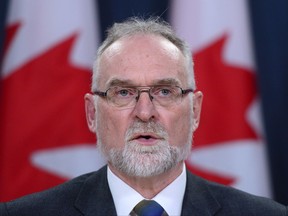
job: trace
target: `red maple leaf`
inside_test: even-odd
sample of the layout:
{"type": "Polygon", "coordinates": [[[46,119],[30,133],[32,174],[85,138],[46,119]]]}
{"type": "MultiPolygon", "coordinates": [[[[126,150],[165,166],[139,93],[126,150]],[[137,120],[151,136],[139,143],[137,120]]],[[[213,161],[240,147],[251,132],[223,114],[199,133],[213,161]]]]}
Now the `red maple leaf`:
{"type": "Polygon", "coordinates": [[[91,74],[88,69],[75,66],[69,60],[69,55],[72,47],[77,35],[75,34],[56,45],[25,64],[11,73],[12,74],[1,81],[0,130],[1,156],[0,167],[1,171],[0,186],[0,199],[11,199],[29,193],[51,187],[64,181],[64,179],[51,175],[34,167],[30,163],[30,157],[31,153],[37,150],[83,143],[95,143],[95,136],[87,129],[85,118],[84,102],[83,97],[85,93],[89,91],[90,79],[91,74]]]}
{"type": "Polygon", "coordinates": [[[247,111],[256,95],[256,88],[255,75],[249,70],[242,67],[228,64],[223,61],[223,56],[222,51],[227,37],[225,36],[216,41],[206,48],[194,55],[196,79],[198,84],[198,89],[202,91],[204,95],[200,126],[196,132],[195,137],[195,148],[205,145],[212,145],[221,142],[244,139],[258,139],[256,134],[247,121],[247,111]]]}
{"type": "Polygon", "coordinates": [[[189,163],[186,163],[186,167],[196,175],[200,176],[208,180],[216,182],[221,184],[228,185],[232,185],[235,181],[236,179],[232,177],[228,176],[224,176],[219,174],[215,172],[208,171],[201,169],[194,165],[189,163]]]}
{"type": "Polygon", "coordinates": [[[5,38],[3,52],[4,54],[4,56],[11,43],[15,35],[18,30],[19,26],[20,28],[20,23],[16,22],[18,23],[14,23],[7,27],[9,28],[6,29],[6,33],[5,38]]]}
{"type": "MultiPolygon", "coordinates": [[[[198,84],[198,89],[202,91],[204,95],[200,124],[195,134],[193,149],[226,143],[234,140],[257,139],[257,135],[247,121],[246,114],[248,109],[256,95],[256,85],[254,73],[242,67],[234,65],[230,65],[223,61],[223,50],[227,37],[223,37],[212,43],[204,49],[194,55],[196,80],[198,84]]],[[[187,167],[193,172],[209,180],[228,185],[231,185],[236,180],[235,177],[221,176],[221,174],[214,173],[203,170],[193,165],[187,163],[187,167]]]]}

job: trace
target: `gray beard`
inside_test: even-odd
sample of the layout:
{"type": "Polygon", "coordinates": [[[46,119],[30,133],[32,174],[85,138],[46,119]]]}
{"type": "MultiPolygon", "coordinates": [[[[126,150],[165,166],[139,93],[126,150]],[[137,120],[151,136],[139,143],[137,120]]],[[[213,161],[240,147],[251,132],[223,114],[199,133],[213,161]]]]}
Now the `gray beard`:
{"type": "Polygon", "coordinates": [[[175,166],[181,161],[184,161],[189,156],[192,140],[192,132],[190,137],[187,138],[187,142],[184,146],[180,147],[170,146],[168,142],[168,135],[164,128],[160,125],[154,122],[143,123],[138,121],[133,124],[128,130],[125,137],[125,144],[124,148],[116,148],[107,149],[99,139],[98,141],[98,145],[101,151],[104,155],[109,163],[119,171],[124,173],[129,176],[146,177],[156,176],[169,170],[175,166]],[[163,139],[159,140],[156,145],[148,146],[144,146],[140,144],[136,141],[131,139],[132,135],[136,133],[148,133],[150,132],[156,134],[163,139]]]}

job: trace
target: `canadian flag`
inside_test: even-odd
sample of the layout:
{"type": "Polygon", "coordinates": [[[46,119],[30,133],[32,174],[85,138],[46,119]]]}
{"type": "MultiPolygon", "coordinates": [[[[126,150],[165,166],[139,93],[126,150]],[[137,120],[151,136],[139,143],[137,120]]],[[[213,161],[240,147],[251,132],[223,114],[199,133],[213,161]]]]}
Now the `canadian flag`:
{"type": "Polygon", "coordinates": [[[187,161],[188,168],[207,179],[238,188],[254,194],[270,197],[269,178],[267,166],[265,148],[261,126],[259,95],[257,93],[256,77],[251,44],[251,36],[249,30],[249,21],[248,6],[245,0],[219,0],[215,1],[207,0],[174,0],[171,6],[172,10],[170,20],[177,33],[184,39],[189,42],[194,59],[197,88],[203,92],[204,96],[203,107],[201,115],[200,127],[196,131],[191,155],[187,161]]]}
{"type": "Polygon", "coordinates": [[[98,43],[95,0],[51,0],[47,1],[29,0],[12,0],[10,3],[3,66],[1,71],[0,128],[0,201],[6,201],[30,193],[48,188],[80,174],[97,169],[105,163],[96,148],[94,135],[90,133],[86,125],[83,97],[85,93],[90,91],[90,81],[92,64],[98,43]]]}

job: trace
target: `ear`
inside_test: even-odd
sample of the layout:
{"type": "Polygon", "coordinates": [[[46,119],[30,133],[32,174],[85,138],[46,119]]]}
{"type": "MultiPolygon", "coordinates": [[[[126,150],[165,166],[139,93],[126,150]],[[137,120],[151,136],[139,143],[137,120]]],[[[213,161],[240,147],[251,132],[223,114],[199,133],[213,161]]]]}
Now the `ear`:
{"type": "Polygon", "coordinates": [[[198,128],[200,120],[201,109],[202,107],[203,95],[201,91],[198,91],[193,94],[193,119],[194,117],[193,126],[193,131],[194,131],[198,128]]]}
{"type": "Polygon", "coordinates": [[[94,97],[92,94],[88,93],[84,95],[85,104],[86,118],[89,130],[94,133],[96,133],[96,115],[95,117],[96,110],[95,106],[94,97]]]}

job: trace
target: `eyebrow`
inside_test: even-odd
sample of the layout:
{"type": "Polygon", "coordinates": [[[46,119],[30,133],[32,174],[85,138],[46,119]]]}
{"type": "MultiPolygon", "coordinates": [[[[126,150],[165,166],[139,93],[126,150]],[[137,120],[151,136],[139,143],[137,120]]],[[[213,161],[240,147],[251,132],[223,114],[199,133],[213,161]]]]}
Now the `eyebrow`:
{"type": "Polygon", "coordinates": [[[123,80],[116,78],[114,78],[110,80],[107,84],[108,87],[119,86],[129,86],[131,85],[132,87],[133,83],[132,80],[128,79],[123,80]]]}
{"type": "Polygon", "coordinates": [[[164,79],[154,80],[153,83],[153,85],[174,85],[178,86],[180,85],[180,81],[174,78],[166,78],[164,79]]]}
{"type": "MultiPolygon", "coordinates": [[[[112,78],[107,84],[108,88],[116,86],[136,86],[134,82],[132,80],[128,79],[124,79],[112,78]]],[[[163,79],[157,79],[152,82],[152,86],[155,85],[173,85],[180,86],[180,81],[174,78],[165,78],[163,79]]]]}

